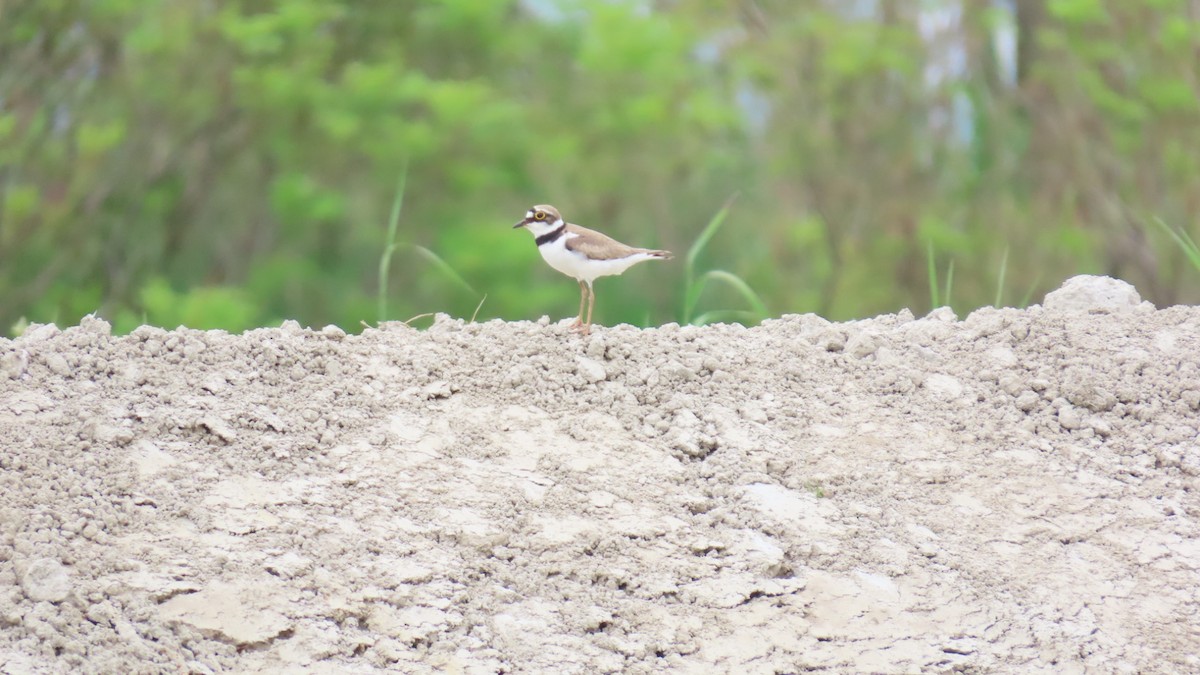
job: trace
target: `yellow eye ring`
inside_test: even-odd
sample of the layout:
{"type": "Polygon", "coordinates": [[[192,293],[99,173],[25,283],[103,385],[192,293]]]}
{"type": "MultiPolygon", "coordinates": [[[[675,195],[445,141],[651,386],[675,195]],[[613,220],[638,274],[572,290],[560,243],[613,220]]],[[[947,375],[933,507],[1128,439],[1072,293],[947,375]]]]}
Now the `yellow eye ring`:
{"type": "Polygon", "coordinates": [[[544,221],[547,217],[545,212],[539,211],[534,214],[534,219],[538,221],[544,221]]]}

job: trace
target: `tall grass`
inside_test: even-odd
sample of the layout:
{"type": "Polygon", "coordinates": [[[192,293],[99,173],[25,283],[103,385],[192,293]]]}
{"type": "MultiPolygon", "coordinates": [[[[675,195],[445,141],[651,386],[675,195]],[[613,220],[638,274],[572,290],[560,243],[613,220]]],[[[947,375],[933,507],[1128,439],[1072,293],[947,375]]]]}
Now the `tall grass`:
{"type": "Polygon", "coordinates": [[[405,164],[399,179],[389,218],[384,250],[380,258],[378,276],[377,321],[381,322],[386,321],[388,294],[388,283],[391,259],[398,246],[396,239],[399,220],[402,209],[407,177],[407,164],[405,164]]]}
{"type": "Polygon", "coordinates": [[[766,305],[749,284],[733,273],[718,269],[709,270],[697,275],[697,260],[704,249],[726,220],[738,194],[734,193],[711,219],[689,249],[685,259],[685,276],[684,297],[681,319],[682,324],[703,325],[720,320],[759,322],[768,316],[766,305]],[[713,282],[725,285],[742,297],[751,308],[745,310],[723,309],[713,310],[697,315],[696,308],[706,287],[713,282]]]}
{"type": "MultiPolygon", "coordinates": [[[[413,243],[397,241],[398,226],[402,209],[407,177],[407,164],[401,174],[389,216],[384,249],[379,262],[378,279],[377,322],[384,322],[387,318],[387,313],[390,267],[392,258],[396,251],[407,248],[415,252],[454,284],[472,296],[478,295],[477,291],[450,265],[440,256],[426,247],[413,243]]],[[[483,303],[482,298],[476,309],[476,314],[483,303]]]]}

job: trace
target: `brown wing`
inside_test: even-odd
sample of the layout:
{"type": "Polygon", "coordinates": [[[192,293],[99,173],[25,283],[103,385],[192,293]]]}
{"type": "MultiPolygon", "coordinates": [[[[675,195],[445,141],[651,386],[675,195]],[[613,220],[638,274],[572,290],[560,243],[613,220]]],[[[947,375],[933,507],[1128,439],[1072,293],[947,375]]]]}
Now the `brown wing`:
{"type": "Polygon", "coordinates": [[[565,244],[568,250],[575,251],[595,260],[607,260],[623,258],[639,252],[639,250],[617,241],[601,233],[573,224],[567,224],[567,231],[578,236],[567,238],[565,244]]]}
{"type": "Polygon", "coordinates": [[[624,258],[637,253],[645,253],[662,258],[670,258],[671,254],[666,251],[659,251],[628,246],[601,233],[576,225],[567,223],[567,231],[579,236],[567,238],[565,244],[567,249],[578,252],[594,260],[608,260],[624,258]]]}

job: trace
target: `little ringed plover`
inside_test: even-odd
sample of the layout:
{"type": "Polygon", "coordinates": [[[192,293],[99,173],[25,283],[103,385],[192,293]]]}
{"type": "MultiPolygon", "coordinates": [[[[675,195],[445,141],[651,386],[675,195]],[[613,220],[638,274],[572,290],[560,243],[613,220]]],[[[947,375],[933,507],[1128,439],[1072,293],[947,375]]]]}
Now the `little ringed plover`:
{"type": "Polygon", "coordinates": [[[668,251],[630,247],[603,234],[565,221],[555,207],[548,205],[536,205],[527,211],[524,218],[514,225],[514,229],[526,228],[533,234],[541,256],[554,269],[577,280],[581,291],[581,301],[579,315],[571,328],[587,335],[590,331],[595,298],[592,284],[597,277],[621,274],[630,267],[645,260],[670,259],[674,256],[668,251]],[[585,301],[587,305],[587,317],[584,321],[585,301]]]}

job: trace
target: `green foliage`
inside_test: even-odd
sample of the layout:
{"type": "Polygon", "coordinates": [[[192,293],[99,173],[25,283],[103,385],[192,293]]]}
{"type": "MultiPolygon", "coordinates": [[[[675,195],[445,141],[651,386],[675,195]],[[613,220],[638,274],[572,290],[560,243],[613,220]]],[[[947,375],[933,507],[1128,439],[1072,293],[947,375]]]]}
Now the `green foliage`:
{"type": "Polygon", "coordinates": [[[596,318],[603,323],[757,321],[771,311],[818,312],[835,320],[950,301],[963,308],[1038,297],[1075,272],[1121,275],[1157,304],[1200,301],[1200,275],[1179,272],[1195,240],[1200,148],[1200,25],[1185,0],[970,3],[963,0],[873,4],[850,12],[841,1],[653,3],[604,0],[443,0],[415,3],[336,0],[95,1],[24,2],[0,14],[0,327],[27,320],[70,323],[95,310],[124,331],[143,321],[238,329],[294,318],[306,324],[357,327],[363,319],[401,318],[434,311],[514,319],[573,312],[576,288],[541,264],[527,235],[508,227],[531,203],[554,202],[570,219],[632,244],[688,251],[683,261],[642,268],[604,283],[596,318]],[[1021,60],[1014,73],[996,57],[1013,37],[1021,60]],[[1145,213],[1184,227],[1142,226],[1145,213]],[[740,193],[737,210],[717,208],[729,193],[740,193]]]}
{"type": "Polygon", "coordinates": [[[144,309],[144,315],[139,317],[127,312],[119,312],[113,328],[119,332],[127,332],[144,323],[167,327],[185,326],[197,329],[222,329],[238,332],[255,327],[260,316],[252,298],[242,289],[225,287],[196,287],[182,293],[175,291],[164,279],[152,279],[140,292],[141,305],[144,309]]]}

